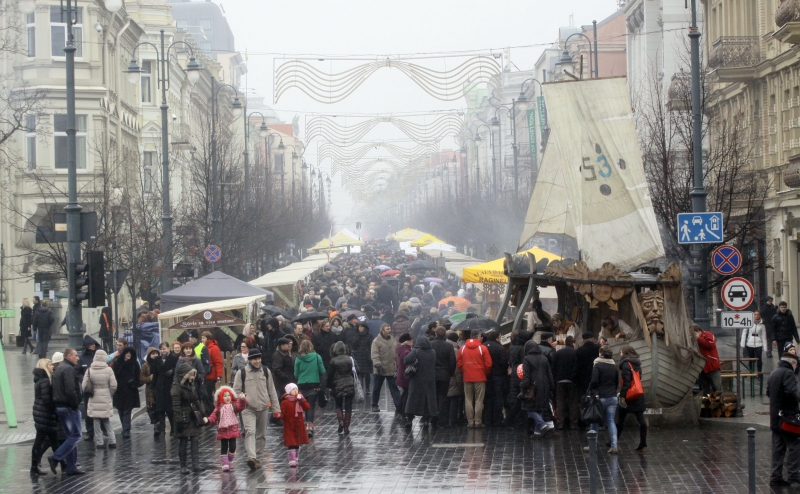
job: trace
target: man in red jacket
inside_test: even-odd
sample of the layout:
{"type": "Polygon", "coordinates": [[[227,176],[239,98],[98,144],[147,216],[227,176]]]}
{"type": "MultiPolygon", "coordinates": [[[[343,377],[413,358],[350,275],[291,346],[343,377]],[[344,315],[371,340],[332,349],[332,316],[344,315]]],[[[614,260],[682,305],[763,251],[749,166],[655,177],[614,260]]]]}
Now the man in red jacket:
{"type": "Polygon", "coordinates": [[[465,407],[468,428],[483,428],[482,420],[483,406],[487,376],[490,372],[492,367],[492,360],[488,350],[480,342],[480,330],[473,330],[465,345],[458,351],[457,360],[457,365],[463,376],[465,396],[465,407]]]}
{"type": "Polygon", "coordinates": [[[213,397],[216,391],[217,384],[221,379],[223,375],[223,361],[221,352],[212,333],[208,331],[204,331],[201,336],[201,341],[206,347],[209,353],[210,367],[210,372],[206,375],[204,383],[206,387],[206,391],[209,396],[213,397]]]}
{"type": "Polygon", "coordinates": [[[700,385],[704,396],[714,391],[721,391],[720,361],[716,345],[716,338],[711,332],[702,330],[700,326],[696,324],[692,324],[691,328],[695,332],[700,352],[706,359],[706,363],[699,377],[700,385]]]}

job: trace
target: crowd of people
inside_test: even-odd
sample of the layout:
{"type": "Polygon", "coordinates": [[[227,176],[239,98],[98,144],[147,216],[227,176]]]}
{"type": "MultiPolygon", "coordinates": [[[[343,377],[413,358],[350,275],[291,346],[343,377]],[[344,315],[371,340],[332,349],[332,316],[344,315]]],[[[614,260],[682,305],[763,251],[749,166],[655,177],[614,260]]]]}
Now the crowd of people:
{"type": "MultiPolygon", "coordinates": [[[[606,429],[608,454],[618,454],[627,414],[634,415],[639,426],[638,453],[647,452],[647,430],[644,394],[631,393],[641,379],[641,362],[633,347],[624,343],[632,331],[623,321],[605,317],[598,332],[577,333],[577,326],[561,314],[548,314],[537,301],[532,305],[532,324],[512,334],[508,345],[501,344],[500,330],[460,330],[455,320],[476,318],[485,309],[469,289],[459,288],[458,279],[436,277],[433,271],[407,269],[410,258],[391,243],[370,243],[361,253],[339,256],[325,272],[304,287],[300,307],[264,310],[258,321],[235,332],[228,328],[189,330],[139,358],[126,339],[120,339],[110,356],[100,343],[87,335],[82,350],[69,349],[39,360],[34,371],[36,439],[32,451],[31,474],[41,475],[40,463],[46,449],[53,449],[47,460],[54,474],[59,466],[66,475],[78,475],[76,447],[82,436],[81,425],[83,416],[87,440],[94,440],[97,449],[115,448],[117,441],[110,420],[115,410],[121,420],[123,441],[130,436],[132,410],[140,407],[139,388],[145,386],[145,403],[156,440],[167,435],[178,440],[181,472],[201,471],[198,440],[204,426],[214,426],[220,445],[220,464],[223,471],[234,470],[238,440],[243,437],[245,462],[250,470],[260,469],[269,425],[281,426],[290,467],[300,465],[300,447],[316,435],[315,420],[318,410],[333,402],[339,436],[351,434],[354,404],[364,403],[367,410],[381,413],[380,398],[384,386],[397,422],[410,430],[416,421],[424,428],[464,427],[473,429],[516,427],[539,440],[574,428],[606,429]],[[586,394],[596,396],[601,413],[590,423],[582,422],[580,399],[586,394]],[[397,276],[383,276],[378,266],[398,267],[397,276]],[[466,299],[470,306],[457,309],[450,296],[466,299]],[[607,343],[612,340],[618,343],[618,357],[607,343]]],[[[714,335],[697,327],[696,335],[700,349],[709,363],[699,379],[705,388],[720,389],[714,335]]],[[[747,349],[761,344],[757,332],[742,336],[747,349]]],[[[786,441],[783,449],[798,448],[797,443],[786,441]]],[[[786,352],[783,367],[794,365],[786,352]]],[[[154,317],[143,312],[139,321],[154,317]]]]}

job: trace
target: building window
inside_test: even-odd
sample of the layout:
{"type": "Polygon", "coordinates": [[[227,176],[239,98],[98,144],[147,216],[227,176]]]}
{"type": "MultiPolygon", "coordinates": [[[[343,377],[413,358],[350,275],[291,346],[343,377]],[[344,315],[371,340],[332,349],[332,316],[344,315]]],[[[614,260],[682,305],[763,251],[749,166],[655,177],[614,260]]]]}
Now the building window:
{"type": "MultiPolygon", "coordinates": [[[[54,115],[54,139],[55,157],[54,161],[56,169],[67,169],[68,164],[67,139],[67,116],[64,114],[54,115]]],[[[87,169],[86,155],[87,115],[76,115],[76,169],[87,169]]]]}
{"type": "MultiPolygon", "coordinates": [[[[64,49],[67,41],[67,22],[69,18],[66,12],[62,13],[61,6],[50,6],[50,13],[51,37],[51,55],[54,57],[65,57],[64,49]]],[[[76,21],[72,28],[76,48],[75,57],[82,58],[82,8],[76,8],[73,13],[76,21]]]]}
{"type": "Polygon", "coordinates": [[[200,22],[200,27],[205,30],[209,30],[212,28],[212,24],[210,19],[201,19],[200,22]]]}
{"type": "Polygon", "coordinates": [[[35,115],[25,115],[24,125],[26,146],[26,159],[28,171],[34,171],[36,168],[36,119],[35,115]]]}
{"type": "Polygon", "coordinates": [[[155,161],[156,161],[155,152],[147,151],[143,155],[143,192],[151,195],[154,191],[154,179],[153,172],[155,161]]]}
{"type": "Polygon", "coordinates": [[[177,21],[176,19],[176,24],[177,28],[183,30],[187,30],[189,25],[188,20],[184,19],[178,19],[177,21]]]}
{"type": "Polygon", "coordinates": [[[151,83],[152,77],[152,61],[142,61],[142,70],[140,86],[141,86],[141,101],[144,103],[152,103],[151,83]]]}
{"type": "Polygon", "coordinates": [[[200,42],[199,45],[200,49],[204,52],[209,53],[211,52],[212,46],[211,42],[200,42]]]}
{"type": "Polygon", "coordinates": [[[35,57],[35,14],[26,14],[26,27],[27,49],[27,56],[31,58],[35,57]]]}

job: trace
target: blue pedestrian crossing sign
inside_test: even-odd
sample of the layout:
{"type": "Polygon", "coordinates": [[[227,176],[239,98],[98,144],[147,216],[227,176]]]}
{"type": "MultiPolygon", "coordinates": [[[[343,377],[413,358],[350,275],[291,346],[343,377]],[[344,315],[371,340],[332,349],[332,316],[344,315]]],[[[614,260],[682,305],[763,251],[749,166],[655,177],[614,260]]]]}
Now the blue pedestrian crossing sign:
{"type": "Polygon", "coordinates": [[[693,244],[722,243],[724,239],[723,230],[723,216],[721,212],[708,212],[704,213],[682,213],[678,215],[678,244],[693,244]]]}
{"type": "Polygon", "coordinates": [[[221,250],[218,246],[214,245],[208,245],[204,251],[204,255],[206,260],[211,263],[218,262],[221,258],[221,250]]]}
{"type": "Polygon", "coordinates": [[[724,276],[731,275],[737,272],[741,266],[742,262],[742,256],[739,250],[731,245],[722,245],[714,250],[711,256],[712,266],[717,273],[724,276]]]}

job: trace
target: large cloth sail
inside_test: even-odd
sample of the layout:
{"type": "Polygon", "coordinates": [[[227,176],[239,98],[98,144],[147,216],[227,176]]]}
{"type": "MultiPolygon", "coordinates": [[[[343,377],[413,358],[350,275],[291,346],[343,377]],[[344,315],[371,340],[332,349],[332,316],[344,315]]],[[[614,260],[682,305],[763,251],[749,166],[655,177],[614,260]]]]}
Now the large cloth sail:
{"type": "MultiPolygon", "coordinates": [[[[647,185],[625,78],[612,78],[553,83],[543,85],[551,131],[548,149],[543,159],[543,179],[553,183],[559,174],[544,168],[553,166],[544,159],[554,159],[563,177],[569,215],[564,216],[564,233],[568,234],[568,217],[573,223],[575,237],[583,259],[592,270],[609,261],[622,269],[628,270],[662,257],[664,252],[647,185]]],[[[548,225],[538,222],[545,230],[533,230],[526,218],[526,235],[547,231],[548,225]]],[[[536,196],[540,190],[538,178],[531,204],[541,205],[542,198],[536,196]]],[[[549,205],[541,209],[543,218],[554,218],[549,205]]],[[[563,207],[557,200],[554,207],[559,210],[563,207]]],[[[552,196],[554,187],[550,185],[548,194],[552,196]]],[[[542,185],[541,192],[548,191],[548,186],[542,185]]]]}
{"type": "Polygon", "coordinates": [[[569,208],[569,203],[563,171],[560,165],[558,151],[552,143],[552,132],[549,137],[544,151],[540,168],[525,220],[518,251],[537,233],[554,234],[562,234],[575,238],[576,234],[569,208]]]}

